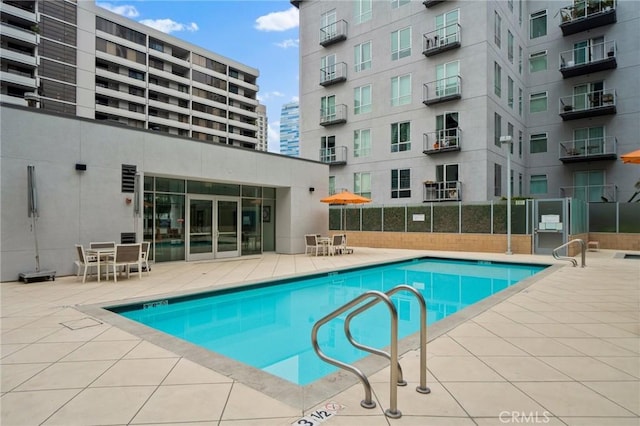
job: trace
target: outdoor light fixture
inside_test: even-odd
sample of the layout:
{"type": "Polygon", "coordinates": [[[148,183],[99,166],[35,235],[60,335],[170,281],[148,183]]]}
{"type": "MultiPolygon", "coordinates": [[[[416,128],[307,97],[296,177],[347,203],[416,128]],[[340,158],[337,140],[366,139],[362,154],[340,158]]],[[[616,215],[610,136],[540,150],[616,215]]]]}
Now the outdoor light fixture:
{"type": "Polygon", "coordinates": [[[309,187],[309,192],[314,192],[315,190],[315,188],[313,187],[309,187]]]}
{"type": "Polygon", "coordinates": [[[507,151],[507,248],[506,255],[512,255],[511,246],[511,200],[512,196],[511,191],[511,149],[513,138],[510,134],[506,136],[500,136],[500,144],[508,144],[507,151]]]}

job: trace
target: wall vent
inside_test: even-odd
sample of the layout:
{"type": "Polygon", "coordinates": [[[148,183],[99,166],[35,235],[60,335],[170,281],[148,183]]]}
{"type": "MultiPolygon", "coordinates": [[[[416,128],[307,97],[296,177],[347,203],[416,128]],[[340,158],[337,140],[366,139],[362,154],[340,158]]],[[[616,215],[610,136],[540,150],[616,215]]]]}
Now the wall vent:
{"type": "Polygon", "coordinates": [[[122,193],[134,193],[135,185],[135,178],[137,167],[134,165],[130,165],[122,164],[122,173],[121,177],[122,181],[122,193]]]}

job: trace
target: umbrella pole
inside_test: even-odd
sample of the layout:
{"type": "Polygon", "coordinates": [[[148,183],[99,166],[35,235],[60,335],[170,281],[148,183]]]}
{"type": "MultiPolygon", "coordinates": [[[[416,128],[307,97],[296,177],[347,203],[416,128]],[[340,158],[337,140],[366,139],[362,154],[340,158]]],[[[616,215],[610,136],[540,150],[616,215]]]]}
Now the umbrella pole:
{"type": "Polygon", "coordinates": [[[35,252],[36,268],[36,272],[40,272],[39,248],[38,244],[37,231],[37,223],[36,216],[34,213],[32,216],[32,223],[33,231],[35,242],[35,252]]]}

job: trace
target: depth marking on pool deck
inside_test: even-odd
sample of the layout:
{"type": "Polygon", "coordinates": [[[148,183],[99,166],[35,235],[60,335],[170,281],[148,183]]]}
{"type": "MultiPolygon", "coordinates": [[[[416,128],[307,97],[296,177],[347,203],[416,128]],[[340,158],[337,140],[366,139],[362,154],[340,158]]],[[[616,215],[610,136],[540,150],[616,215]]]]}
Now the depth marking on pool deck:
{"type": "Polygon", "coordinates": [[[306,416],[292,423],[291,425],[314,426],[318,425],[324,422],[337,414],[341,410],[345,408],[345,406],[335,402],[329,402],[322,407],[313,411],[306,416]]]}

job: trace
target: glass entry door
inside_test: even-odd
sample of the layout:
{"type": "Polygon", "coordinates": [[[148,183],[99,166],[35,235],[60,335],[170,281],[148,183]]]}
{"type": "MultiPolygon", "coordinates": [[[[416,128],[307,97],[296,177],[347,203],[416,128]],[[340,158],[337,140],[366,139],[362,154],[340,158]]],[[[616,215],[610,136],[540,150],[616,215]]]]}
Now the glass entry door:
{"type": "Polygon", "coordinates": [[[218,258],[239,256],[238,243],[238,213],[239,199],[222,199],[215,197],[191,196],[188,203],[189,209],[187,228],[187,260],[206,260],[218,258]]]}

